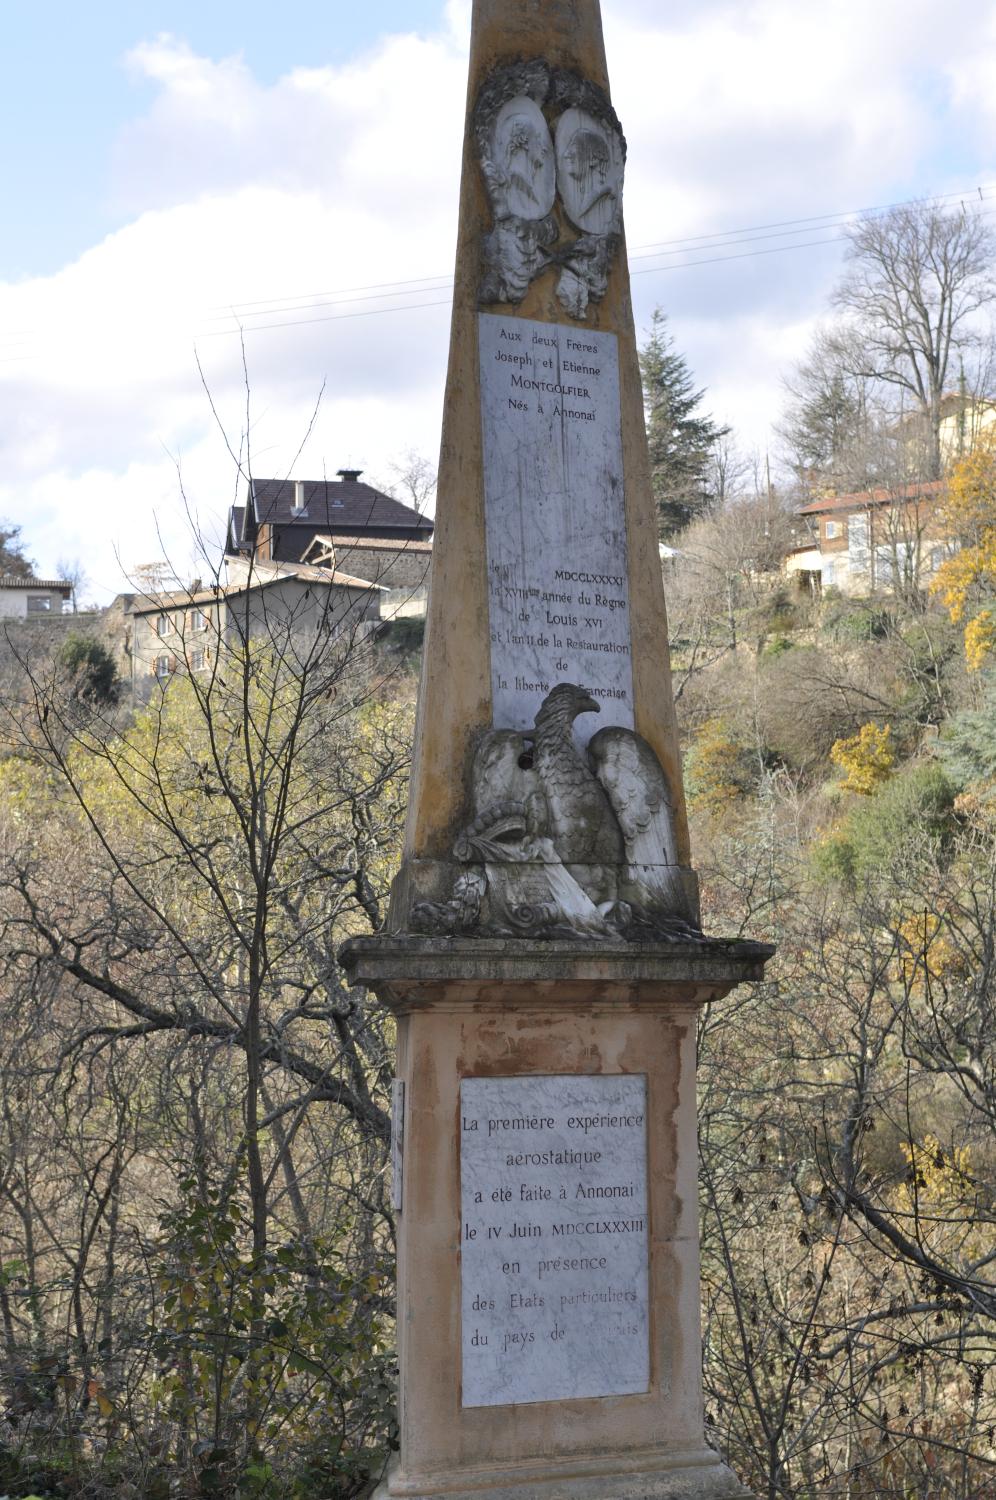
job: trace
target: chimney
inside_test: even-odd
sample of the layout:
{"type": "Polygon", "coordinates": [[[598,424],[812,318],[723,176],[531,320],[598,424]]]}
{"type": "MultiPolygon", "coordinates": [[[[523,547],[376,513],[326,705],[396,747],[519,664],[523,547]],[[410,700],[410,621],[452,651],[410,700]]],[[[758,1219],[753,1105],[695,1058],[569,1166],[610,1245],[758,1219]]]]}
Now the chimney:
{"type": "Polygon", "coordinates": [[[343,483],[354,483],[358,481],[363,471],[352,469],[341,469],[336,472],[343,483]]]}

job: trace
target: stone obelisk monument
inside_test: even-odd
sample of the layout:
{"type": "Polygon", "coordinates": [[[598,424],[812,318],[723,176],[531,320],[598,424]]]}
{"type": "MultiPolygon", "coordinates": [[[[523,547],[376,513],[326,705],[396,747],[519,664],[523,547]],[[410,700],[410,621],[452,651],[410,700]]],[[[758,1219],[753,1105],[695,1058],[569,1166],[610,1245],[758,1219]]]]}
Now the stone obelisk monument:
{"type": "Polygon", "coordinates": [[[625,134],[610,97],[598,0],[475,0],[458,251],[430,605],[404,865],[395,885],[388,933],[348,944],[343,961],[399,1018],[394,1201],[399,1213],[400,1456],[378,1496],[570,1500],[743,1496],[746,1492],[703,1439],[696,1180],[695,1021],[698,1006],[761,974],[770,948],[703,937],[688,844],[670,679],[665,611],[623,229],[625,134]]]}

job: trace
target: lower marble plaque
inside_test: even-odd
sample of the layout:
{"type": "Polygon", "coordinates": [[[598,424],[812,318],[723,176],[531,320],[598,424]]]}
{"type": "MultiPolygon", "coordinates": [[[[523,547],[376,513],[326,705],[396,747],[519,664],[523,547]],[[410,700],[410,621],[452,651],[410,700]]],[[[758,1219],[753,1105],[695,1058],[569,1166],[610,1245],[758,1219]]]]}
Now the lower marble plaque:
{"type": "Polygon", "coordinates": [[[483,1407],[646,1393],[650,1385],[649,1346],[646,1083],[644,1076],[521,1076],[513,1078],[467,1078],[461,1084],[461,1152],[462,1406],[483,1407]]]}

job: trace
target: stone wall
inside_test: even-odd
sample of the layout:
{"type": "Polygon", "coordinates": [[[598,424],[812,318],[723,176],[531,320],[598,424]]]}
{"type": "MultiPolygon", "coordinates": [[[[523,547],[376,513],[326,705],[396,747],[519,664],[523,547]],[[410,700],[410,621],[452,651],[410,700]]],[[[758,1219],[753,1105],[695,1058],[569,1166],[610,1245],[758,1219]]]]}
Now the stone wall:
{"type": "Polygon", "coordinates": [[[428,586],[432,557],[431,549],[424,548],[424,544],[410,544],[388,543],[379,547],[366,541],[351,542],[341,538],[336,544],[336,565],[340,571],[387,588],[393,593],[425,591],[428,586]]]}

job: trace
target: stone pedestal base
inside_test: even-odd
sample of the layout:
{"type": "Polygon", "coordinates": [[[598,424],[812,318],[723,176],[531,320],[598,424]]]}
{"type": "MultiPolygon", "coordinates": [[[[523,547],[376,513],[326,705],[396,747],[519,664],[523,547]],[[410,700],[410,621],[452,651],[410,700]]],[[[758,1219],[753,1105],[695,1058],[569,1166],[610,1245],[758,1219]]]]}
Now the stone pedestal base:
{"type": "Polygon", "coordinates": [[[442,1477],[427,1487],[404,1478],[396,1461],[386,1481],[375,1491],[372,1500],[460,1500],[754,1500],[750,1494],[713,1452],[659,1456],[657,1463],[648,1458],[646,1467],[630,1466],[632,1459],[607,1460],[603,1468],[595,1459],[580,1465],[528,1469],[510,1466],[442,1477]]]}
{"type": "MultiPolygon", "coordinates": [[[[700,1362],[695,1061],[697,1007],[760,975],[770,950],[747,944],[642,945],[387,937],[353,941],[342,955],[350,977],[373,988],[398,1018],[398,1078],[405,1088],[400,1156],[399,1271],[400,1459],[376,1494],[376,1500],[751,1500],[730,1471],[706,1445],[700,1362]],[[645,1100],[645,1217],[645,1292],[633,1298],[627,1337],[643,1336],[648,1361],[635,1374],[594,1343],[580,1346],[597,1366],[597,1379],[568,1395],[553,1344],[539,1343],[552,1383],[516,1386],[507,1365],[496,1360],[489,1387],[475,1371],[465,1316],[464,1280],[482,1301],[482,1316],[538,1308],[533,1320],[542,1337],[543,1292],[555,1296],[557,1281],[527,1282],[518,1257],[486,1274],[464,1249],[481,1231],[463,1211],[464,1167],[475,1158],[476,1101],[484,1085],[544,1081],[544,1130],[570,1099],[587,1099],[595,1082],[641,1079],[645,1100]]],[[[615,1236],[628,1230],[612,1221],[595,1223],[609,1239],[588,1265],[560,1263],[559,1240],[551,1237],[546,1272],[589,1271],[588,1281],[565,1281],[562,1303],[573,1309],[578,1287],[596,1299],[615,1236]]],[[[480,1203],[538,1202],[483,1174],[480,1203]]],[[[597,1161],[617,1148],[586,1132],[589,1125],[623,1126],[625,1122],[595,1115],[578,1121],[597,1161]]],[[[538,1208],[515,1240],[516,1251],[545,1233],[538,1208]]],[[[568,1202],[579,1193],[579,1174],[565,1171],[561,1190],[568,1202]]],[[[543,1110],[531,1106],[516,1129],[538,1129],[543,1110]]],[[[512,1129],[501,1110],[491,1124],[512,1129]]],[[[517,1168],[522,1147],[508,1149],[517,1168]]]]}

